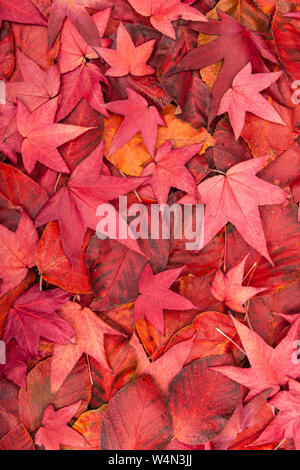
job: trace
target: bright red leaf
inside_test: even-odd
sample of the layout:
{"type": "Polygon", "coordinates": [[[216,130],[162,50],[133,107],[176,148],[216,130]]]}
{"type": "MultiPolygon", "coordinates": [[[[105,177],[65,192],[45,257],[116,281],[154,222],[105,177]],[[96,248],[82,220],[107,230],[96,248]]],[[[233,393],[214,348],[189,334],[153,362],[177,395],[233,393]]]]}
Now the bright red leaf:
{"type": "Polygon", "coordinates": [[[151,185],[155,196],[159,204],[166,204],[171,187],[177,188],[182,190],[194,197],[196,190],[196,184],[192,175],[185,166],[191,159],[195,155],[201,150],[203,144],[197,144],[172,150],[172,141],[169,140],[160,146],[156,153],[154,160],[147,165],[144,169],[141,176],[147,177],[151,177],[147,184],[151,185]]]}
{"type": "Polygon", "coordinates": [[[167,444],[171,437],[171,421],[167,408],[157,387],[149,377],[145,377],[125,386],[109,403],[106,409],[103,420],[101,434],[101,449],[106,450],[147,450],[163,448],[167,444]]]}
{"type": "MultiPolygon", "coordinates": [[[[64,24],[61,33],[61,44],[58,57],[58,63],[62,74],[73,70],[84,63],[88,60],[97,59],[98,55],[95,51],[85,40],[73,25],[69,19],[67,19],[64,24]]],[[[99,12],[92,17],[97,27],[99,34],[102,39],[110,17],[111,7],[99,12]]]]}
{"type": "Polygon", "coordinates": [[[224,361],[224,357],[209,356],[205,358],[196,360],[184,368],[180,373],[176,375],[170,384],[168,396],[168,403],[173,423],[174,433],[174,437],[185,444],[196,445],[205,443],[216,437],[222,430],[225,426],[229,418],[238,404],[241,393],[240,387],[227,377],[220,380],[216,372],[210,367],[224,361]]]}
{"type": "Polygon", "coordinates": [[[100,48],[96,48],[99,54],[111,67],[106,73],[105,75],[113,77],[122,77],[128,75],[129,73],[135,76],[143,76],[155,73],[154,69],[146,64],[152,53],[156,40],[148,41],[138,46],[135,46],[130,35],[121,21],[117,32],[116,49],[100,48]]]}
{"type": "Polygon", "coordinates": [[[41,105],[57,95],[60,87],[60,77],[58,65],[55,65],[45,72],[34,62],[19,50],[17,50],[17,61],[24,81],[10,82],[6,84],[6,99],[10,102],[16,103],[18,99],[32,112],[41,105]]]}
{"type": "Polygon", "coordinates": [[[272,408],[266,400],[268,394],[268,390],[258,395],[244,406],[240,403],[220,435],[217,437],[215,446],[216,450],[226,450],[233,447],[233,449],[240,448],[238,446],[245,444],[252,440],[272,421],[273,417],[272,408]]]}
{"type": "MultiPolygon", "coordinates": [[[[44,207],[36,219],[37,227],[53,220],[58,220],[64,250],[69,260],[73,263],[81,249],[87,229],[88,228],[95,230],[99,221],[97,214],[97,209],[99,205],[116,198],[137,188],[144,180],[139,178],[126,178],[110,176],[104,169],[103,158],[103,142],[84,160],[77,166],[67,184],[55,194],[44,207]]],[[[142,253],[138,245],[136,240],[128,238],[126,239],[119,239],[120,242],[141,254],[142,253]]],[[[129,229],[124,219],[120,217],[120,223],[127,233],[129,229]]]]}
{"type": "Polygon", "coordinates": [[[87,308],[83,308],[78,304],[74,302],[69,302],[60,309],[59,312],[60,317],[74,329],[76,336],[71,344],[58,344],[54,346],[54,351],[51,364],[51,389],[53,393],[58,390],[84,352],[91,356],[101,364],[101,366],[109,370],[111,369],[107,363],[104,346],[104,334],[117,335],[122,335],[120,333],[108,325],[91,310],[87,308]]]}
{"type": "Polygon", "coordinates": [[[269,121],[280,124],[285,125],[282,118],[272,106],[259,92],[267,88],[281,76],[282,72],[251,74],[252,67],[250,62],[236,75],[232,83],[232,88],[228,89],[221,99],[218,114],[222,114],[228,112],[229,116],[234,132],[236,140],[240,137],[245,121],[246,112],[250,112],[255,115],[269,121]]]}
{"type": "Polygon", "coordinates": [[[35,356],[37,356],[40,336],[53,342],[57,342],[62,344],[69,343],[75,335],[74,331],[69,324],[60,317],[55,311],[67,301],[70,296],[69,294],[59,289],[48,291],[40,291],[37,284],[19,297],[10,311],[7,317],[2,337],[3,341],[8,342],[14,337],[21,348],[35,356]]]}
{"type": "Polygon", "coordinates": [[[146,318],[164,335],[164,324],[163,309],[174,310],[187,310],[197,308],[191,302],[180,295],[170,290],[171,286],[180,274],[183,268],[181,268],[165,271],[154,275],[150,264],[147,264],[143,271],[139,281],[138,287],[140,295],[135,302],[134,311],[135,321],[142,317],[146,318]]]}
{"type": "Polygon", "coordinates": [[[122,147],[135,135],[140,132],[143,138],[145,144],[150,154],[153,156],[157,137],[157,125],[166,126],[165,120],[154,106],[149,106],[147,100],[130,88],[126,88],[128,99],[126,100],[113,101],[105,105],[105,108],[114,113],[125,116],[115,135],[111,146],[109,150],[109,155],[113,154],[122,147]]]}
{"type": "Polygon", "coordinates": [[[0,287],[0,296],[1,296],[10,291],[23,281],[29,269],[35,265],[35,251],[38,241],[38,235],[31,219],[25,212],[23,212],[16,232],[12,232],[2,225],[0,225],[0,262],[1,272],[0,276],[1,280],[0,287]]]}
{"type": "Polygon", "coordinates": [[[53,1],[49,10],[48,27],[48,35],[49,47],[52,46],[63,24],[66,15],[90,46],[101,46],[101,40],[96,25],[86,9],[88,8],[97,10],[98,0],[72,0],[72,3],[68,0],[53,0],[53,1]]]}
{"type": "MultiPolygon", "coordinates": [[[[286,198],[286,194],[281,188],[266,182],[256,176],[256,173],[263,168],[266,162],[267,158],[261,157],[236,164],[229,169],[226,174],[215,176],[204,181],[198,185],[199,198],[201,203],[205,204],[204,239],[204,246],[225,226],[227,222],[231,222],[237,229],[246,242],[260,253],[273,265],[272,260],[269,255],[266,243],[258,206],[268,204],[281,204],[285,202],[286,198]]],[[[192,203],[193,201],[189,195],[181,200],[182,203],[192,203]]]]}
{"type": "Polygon", "coordinates": [[[300,450],[300,384],[296,380],[290,379],[288,383],[289,385],[289,391],[281,391],[274,396],[269,404],[280,411],[274,418],[267,428],[263,431],[253,444],[257,446],[263,444],[276,441],[281,441],[284,439],[293,439],[295,444],[296,450],[300,450]]]}
{"type": "Polygon", "coordinates": [[[67,407],[55,411],[53,405],[51,404],[45,409],[42,422],[42,425],[38,430],[35,436],[35,443],[39,446],[43,446],[47,450],[60,450],[60,445],[69,446],[74,446],[77,448],[85,448],[89,445],[82,435],[67,425],[78,409],[80,405],[80,401],[67,407]]]}
{"type": "Polygon", "coordinates": [[[297,378],[300,374],[300,362],[293,360],[296,351],[295,342],[298,342],[300,320],[295,321],[291,327],[288,333],[274,349],[266,343],[259,335],[232,317],[234,324],[241,339],[243,347],[246,353],[251,366],[250,368],[243,368],[228,366],[217,367],[213,369],[223,374],[250,389],[247,400],[270,388],[270,396],[274,395],[280,390],[280,386],[284,385],[288,382],[289,378],[297,378]]]}
{"type": "Polygon", "coordinates": [[[266,288],[257,288],[249,286],[242,286],[245,264],[249,255],[247,255],[240,263],[224,274],[219,268],[213,280],[211,290],[214,297],[227,305],[231,309],[237,312],[245,313],[246,309],[243,306],[246,302],[260,292],[266,290],[266,288]]]}
{"type": "Polygon", "coordinates": [[[17,126],[20,133],[24,138],[22,145],[22,155],[25,168],[28,173],[32,172],[37,161],[58,172],[69,173],[69,169],[57,149],[57,147],[87,132],[90,128],[60,124],[55,123],[55,117],[59,96],[44,104],[31,113],[28,110],[20,101],[18,101],[17,112],[17,126]]]}

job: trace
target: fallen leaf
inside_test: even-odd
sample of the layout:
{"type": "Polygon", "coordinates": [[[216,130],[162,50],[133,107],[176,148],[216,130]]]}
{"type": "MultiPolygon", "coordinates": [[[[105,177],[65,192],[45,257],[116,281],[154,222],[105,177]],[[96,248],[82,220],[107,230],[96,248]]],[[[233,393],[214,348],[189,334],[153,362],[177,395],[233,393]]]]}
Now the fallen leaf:
{"type": "Polygon", "coordinates": [[[87,308],[83,308],[78,304],[74,302],[68,302],[58,312],[63,321],[69,324],[75,332],[76,336],[71,344],[55,344],[51,365],[51,389],[53,393],[57,392],[80,358],[83,353],[90,355],[101,364],[101,366],[109,370],[111,369],[107,363],[104,346],[104,334],[117,335],[122,335],[108,325],[91,310],[87,308]]]}
{"type": "Polygon", "coordinates": [[[51,403],[45,410],[42,421],[42,425],[38,430],[35,436],[35,443],[39,446],[43,446],[47,450],[60,450],[60,445],[69,446],[73,445],[79,448],[87,446],[87,443],[83,436],[68,426],[66,425],[71,419],[79,408],[80,402],[78,402],[56,411],[51,403]]]}
{"type": "Polygon", "coordinates": [[[29,268],[32,268],[35,264],[35,251],[38,241],[38,235],[31,219],[25,212],[23,212],[16,232],[12,232],[2,225],[0,225],[0,261],[1,271],[0,296],[2,296],[14,288],[23,281],[27,274],[29,268]]]}
{"type": "Polygon", "coordinates": [[[69,169],[59,153],[57,147],[73,139],[90,130],[90,128],[60,124],[55,123],[54,121],[58,103],[58,97],[49,101],[31,113],[19,100],[17,107],[17,126],[20,133],[24,138],[22,145],[22,155],[25,168],[28,173],[32,172],[37,161],[58,172],[69,173],[69,169]]]}
{"type": "Polygon", "coordinates": [[[116,49],[100,48],[96,48],[99,55],[112,67],[106,72],[105,76],[120,77],[125,76],[130,73],[135,76],[143,76],[154,73],[154,69],[148,65],[146,65],[152,53],[156,40],[152,40],[144,43],[136,47],[133,42],[130,35],[121,21],[117,33],[117,42],[116,49]]]}

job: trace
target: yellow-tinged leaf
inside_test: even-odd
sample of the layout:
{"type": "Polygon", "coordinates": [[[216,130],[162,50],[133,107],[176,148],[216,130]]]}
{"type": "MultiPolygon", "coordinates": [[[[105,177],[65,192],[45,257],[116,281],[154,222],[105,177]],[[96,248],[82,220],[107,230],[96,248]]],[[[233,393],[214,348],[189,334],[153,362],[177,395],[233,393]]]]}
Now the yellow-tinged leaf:
{"type": "Polygon", "coordinates": [[[77,421],[74,424],[72,428],[84,436],[90,446],[89,450],[100,450],[100,434],[102,421],[104,412],[107,405],[104,405],[99,408],[94,410],[87,411],[80,415],[77,421]]]}
{"type": "MultiPolygon", "coordinates": [[[[180,120],[176,115],[176,106],[169,105],[163,110],[162,114],[168,126],[164,127],[159,126],[158,132],[156,149],[169,139],[173,141],[174,148],[179,148],[203,142],[203,146],[200,154],[203,154],[207,148],[213,145],[213,137],[209,134],[205,128],[197,129],[188,123],[180,120]]],[[[108,160],[121,171],[126,174],[134,176],[141,176],[144,166],[152,159],[144,144],[140,132],[119,150],[112,155],[108,157],[108,160]]],[[[111,119],[104,119],[104,130],[105,154],[107,155],[114,136],[123,118],[113,113],[111,119]]]]}
{"type": "Polygon", "coordinates": [[[246,28],[264,32],[268,32],[269,23],[269,19],[264,13],[272,13],[272,3],[274,9],[275,0],[261,0],[254,2],[250,0],[220,0],[215,7],[206,14],[207,18],[212,19],[219,19],[217,12],[218,9],[229,15],[245,26],[246,28]],[[260,7],[258,9],[255,3],[260,7]]]}

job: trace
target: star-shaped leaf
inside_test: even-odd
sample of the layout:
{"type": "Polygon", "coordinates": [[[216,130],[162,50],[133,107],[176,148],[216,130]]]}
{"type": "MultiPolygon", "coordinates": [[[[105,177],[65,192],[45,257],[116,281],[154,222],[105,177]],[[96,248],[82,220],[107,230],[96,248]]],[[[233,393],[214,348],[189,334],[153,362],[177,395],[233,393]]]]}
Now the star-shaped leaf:
{"type": "Polygon", "coordinates": [[[227,305],[231,309],[237,312],[245,313],[247,311],[243,306],[246,302],[260,292],[266,290],[266,288],[257,288],[249,286],[242,286],[245,264],[249,255],[249,253],[244,259],[225,274],[219,269],[216,274],[213,280],[211,289],[210,289],[214,297],[227,305]]]}
{"type": "MultiPolygon", "coordinates": [[[[103,163],[103,150],[104,146],[102,142],[91,154],[78,165],[72,174],[66,185],[53,195],[51,199],[45,205],[36,218],[37,227],[53,220],[58,220],[63,247],[65,253],[72,264],[75,260],[82,246],[87,229],[96,230],[100,219],[97,215],[97,209],[100,205],[136,189],[140,185],[145,182],[145,178],[137,178],[131,177],[125,178],[113,176],[104,171],[105,167],[103,163]]],[[[117,240],[129,248],[141,254],[141,251],[136,240],[129,237],[121,239],[117,235],[117,240]]],[[[129,229],[124,219],[120,216],[119,221],[121,231],[124,228],[127,234],[129,229]]]]}
{"type": "Polygon", "coordinates": [[[104,115],[108,117],[105,105],[101,86],[100,82],[106,82],[106,80],[99,68],[95,65],[91,63],[83,64],[72,71],[62,75],[61,81],[62,81],[60,90],[61,96],[57,114],[57,121],[64,119],[75,107],[83,97],[92,108],[104,115]]]}
{"type": "MultiPolygon", "coordinates": [[[[95,51],[85,40],[73,25],[69,19],[67,19],[64,24],[61,33],[61,43],[58,58],[58,62],[61,73],[70,72],[84,63],[88,60],[97,59],[99,55],[95,51]]],[[[108,23],[110,16],[111,8],[106,9],[98,12],[92,17],[97,27],[101,40],[108,23]]],[[[105,39],[103,42],[110,41],[105,39]]]]}
{"type": "Polygon", "coordinates": [[[233,317],[231,317],[242,342],[243,347],[246,353],[251,366],[250,368],[242,368],[230,366],[223,366],[213,368],[219,372],[250,389],[250,391],[247,397],[247,401],[265,390],[270,389],[270,396],[274,395],[279,391],[280,387],[288,383],[289,378],[297,378],[300,374],[300,362],[292,360],[295,353],[295,341],[298,341],[299,335],[300,319],[294,322],[285,338],[274,348],[270,346],[255,332],[251,330],[233,317]]]}
{"type": "Polygon", "coordinates": [[[134,317],[136,322],[143,317],[147,318],[163,335],[164,333],[164,324],[163,309],[174,310],[188,310],[197,308],[190,301],[178,294],[170,290],[171,286],[180,274],[183,268],[174,269],[161,272],[155,275],[154,275],[150,264],[148,263],[145,267],[141,275],[138,286],[140,295],[135,302],[134,309],[134,317]]]}
{"type": "Polygon", "coordinates": [[[32,172],[37,161],[58,172],[69,173],[69,169],[57,149],[57,147],[81,135],[92,128],[89,128],[55,123],[55,116],[57,109],[59,97],[56,97],[30,113],[26,107],[19,101],[17,107],[17,126],[20,133],[24,138],[22,145],[22,155],[25,168],[28,173],[32,172]]]}
{"type": "Polygon", "coordinates": [[[20,82],[10,82],[6,84],[6,97],[7,101],[16,103],[18,98],[27,107],[30,112],[34,111],[38,107],[57,95],[60,87],[60,75],[58,65],[55,65],[45,72],[34,62],[19,50],[17,50],[17,62],[24,80],[20,82]]]}
{"type": "Polygon", "coordinates": [[[51,364],[51,387],[53,394],[57,391],[63,383],[78,361],[83,353],[90,355],[104,368],[110,372],[111,369],[107,362],[104,345],[104,334],[115,335],[123,335],[111,327],[107,324],[91,310],[88,308],[83,308],[78,304],[74,302],[69,302],[59,310],[59,314],[62,319],[72,326],[76,334],[76,337],[71,344],[62,345],[56,344],[54,347],[54,351],[51,364]]]}
{"type": "Polygon", "coordinates": [[[74,331],[69,324],[62,319],[55,311],[67,301],[71,295],[59,289],[44,291],[40,291],[39,287],[36,283],[33,287],[19,297],[14,304],[7,317],[2,337],[3,341],[8,342],[14,337],[21,348],[34,356],[37,356],[40,337],[63,344],[68,343],[75,335],[74,331]]]}
{"type": "Polygon", "coordinates": [[[9,230],[4,226],[0,224],[0,297],[14,288],[23,281],[29,269],[35,265],[35,251],[38,241],[38,234],[32,221],[25,211],[23,212],[19,222],[17,230],[13,232],[9,230]]]}
{"type": "Polygon", "coordinates": [[[109,151],[109,155],[113,154],[122,147],[135,135],[140,131],[147,148],[150,154],[153,155],[156,143],[158,125],[166,126],[165,121],[158,111],[154,106],[149,106],[147,100],[130,88],[126,88],[128,99],[115,101],[108,103],[105,107],[110,111],[117,114],[123,115],[125,118],[118,129],[115,135],[109,151]]]}
{"type": "Polygon", "coordinates": [[[274,407],[280,411],[269,425],[252,444],[256,446],[275,441],[281,441],[284,439],[293,439],[295,444],[296,450],[300,450],[300,383],[295,380],[291,379],[289,381],[289,391],[281,391],[275,395],[269,403],[274,407]]]}
{"type": "Polygon", "coordinates": [[[193,197],[196,192],[196,184],[192,175],[185,166],[188,161],[201,150],[203,144],[197,144],[173,150],[172,149],[172,141],[170,140],[159,147],[154,160],[145,167],[141,176],[151,176],[150,180],[147,184],[151,185],[158,202],[160,205],[166,203],[170,189],[173,187],[185,191],[193,197]]]}
{"type": "Polygon", "coordinates": [[[78,432],[67,425],[67,424],[76,413],[82,401],[79,401],[69,406],[62,408],[57,411],[56,412],[52,404],[48,405],[43,414],[42,425],[38,430],[35,436],[35,443],[39,446],[44,446],[45,450],[60,450],[60,445],[67,446],[73,446],[76,448],[89,448],[88,443],[84,437],[78,432]]]}
{"type": "Polygon", "coordinates": [[[259,92],[267,88],[281,76],[282,72],[265,73],[251,74],[252,68],[251,63],[248,63],[235,77],[232,84],[232,88],[228,89],[222,98],[219,107],[218,114],[222,114],[228,112],[230,121],[233,128],[236,140],[238,140],[243,128],[247,111],[263,119],[280,124],[285,125],[282,118],[272,106],[259,92]]]}
{"type": "Polygon", "coordinates": [[[154,73],[154,69],[146,64],[152,53],[156,40],[150,40],[138,46],[135,46],[128,32],[122,22],[120,22],[117,32],[116,49],[100,48],[95,48],[99,54],[111,67],[106,73],[107,76],[118,77],[122,77],[131,74],[135,76],[142,76],[152,74],[154,73]]]}
{"type": "MultiPolygon", "coordinates": [[[[231,167],[226,174],[216,176],[207,179],[198,185],[199,201],[205,205],[204,230],[204,245],[210,242],[217,233],[229,222],[233,224],[247,243],[260,253],[273,265],[273,263],[268,252],[258,206],[269,204],[281,204],[285,202],[286,198],[286,193],[279,187],[271,184],[257,177],[256,173],[263,168],[267,160],[267,157],[261,157],[239,163],[231,167]]],[[[195,203],[190,196],[186,196],[179,201],[188,204],[195,203]]]]}

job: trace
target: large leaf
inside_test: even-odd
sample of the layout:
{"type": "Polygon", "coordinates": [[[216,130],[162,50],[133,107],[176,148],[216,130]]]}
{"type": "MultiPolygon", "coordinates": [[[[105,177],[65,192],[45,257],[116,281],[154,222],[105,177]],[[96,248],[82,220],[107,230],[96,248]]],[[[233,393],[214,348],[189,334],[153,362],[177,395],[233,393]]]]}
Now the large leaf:
{"type": "Polygon", "coordinates": [[[167,409],[159,390],[149,377],[145,377],[138,380],[134,383],[126,385],[110,402],[107,406],[103,420],[101,434],[101,448],[104,450],[151,450],[164,448],[170,439],[172,430],[170,417],[167,409]]]}
{"type": "Polygon", "coordinates": [[[73,293],[83,294],[87,294],[91,292],[88,270],[86,264],[86,251],[91,235],[87,233],[84,243],[78,256],[72,267],[63,250],[58,223],[55,221],[47,225],[39,242],[36,251],[36,264],[43,279],[52,284],[73,293]]]}
{"type": "Polygon", "coordinates": [[[180,441],[189,444],[195,445],[207,442],[215,438],[222,430],[235,409],[241,394],[241,389],[236,383],[229,379],[219,376],[211,367],[224,362],[224,357],[216,357],[212,356],[207,358],[196,360],[182,370],[172,381],[169,388],[168,401],[170,411],[172,418],[174,430],[174,437],[180,441]]]}
{"type": "Polygon", "coordinates": [[[46,191],[25,174],[13,166],[2,163],[0,163],[0,222],[4,221],[7,216],[4,212],[8,211],[12,220],[12,225],[9,224],[8,228],[16,230],[21,213],[17,210],[18,206],[23,207],[32,218],[34,218],[48,199],[46,191]]]}

